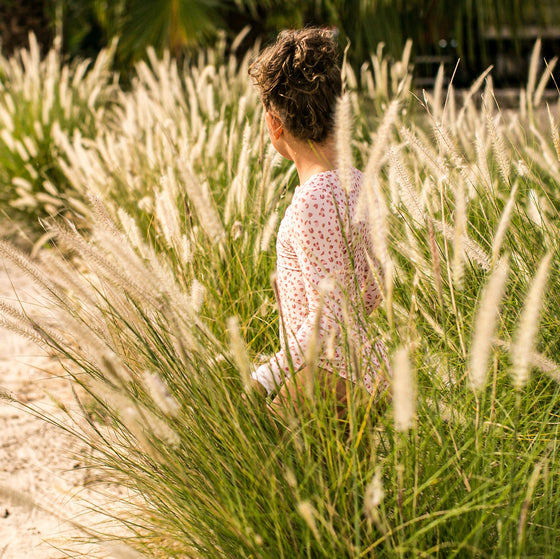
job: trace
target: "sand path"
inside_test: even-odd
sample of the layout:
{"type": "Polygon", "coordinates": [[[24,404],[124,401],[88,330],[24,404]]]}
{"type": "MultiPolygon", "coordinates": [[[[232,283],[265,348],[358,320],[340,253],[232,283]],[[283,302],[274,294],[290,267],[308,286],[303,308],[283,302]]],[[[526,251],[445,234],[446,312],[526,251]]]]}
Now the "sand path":
{"type": "MultiPolygon", "coordinates": [[[[98,491],[88,486],[88,472],[82,468],[88,452],[87,448],[55,426],[4,400],[0,400],[0,559],[50,559],[70,556],[60,551],[66,548],[68,539],[83,535],[78,529],[56,517],[71,519],[81,524],[91,524],[90,517],[84,517],[83,498],[96,503],[98,491]],[[8,496],[2,487],[19,492],[42,507],[38,508],[8,496]]],[[[73,402],[72,392],[59,364],[30,341],[0,327],[0,389],[11,393],[24,403],[44,409],[62,420],[65,416],[54,404],[48,393],[53,394],[66,404],[73,402]]],[[[0,259],[0,299],[17,305],[13,287],[24,302],[36,300],[36,290],[27,277],[0,259]]]]}

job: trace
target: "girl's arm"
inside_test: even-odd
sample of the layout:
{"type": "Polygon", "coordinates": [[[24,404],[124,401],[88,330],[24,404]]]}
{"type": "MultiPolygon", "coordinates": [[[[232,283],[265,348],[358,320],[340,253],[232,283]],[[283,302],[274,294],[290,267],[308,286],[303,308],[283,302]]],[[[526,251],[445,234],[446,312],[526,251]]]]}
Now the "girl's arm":
{"type": "MultiPolygon", "coordinates": [[[[343,221],[339,216],[335,199],[328,189],[302,193],[294,198],[292,216],[292,241],[304,282],[308,311],[306,317],[297,332],[285,332],[286,346],[273,356],[269,362],[259,367],[253,374],[253,378],[263,385],[269,393],[275,391],[293,371],[297,371],[307,364],[311,354],[319,356],[324,349],[324,342],[333,330],[337,331],[343,316],[344,291],[347,289],[351,273],[350,260],[345,243],[343,221]]],[[[335,346],[333,358],[339,358],[341,349],[335,346]]],[[[338,210],[343,213],[344,209],[339,206],[338,210]]]]}

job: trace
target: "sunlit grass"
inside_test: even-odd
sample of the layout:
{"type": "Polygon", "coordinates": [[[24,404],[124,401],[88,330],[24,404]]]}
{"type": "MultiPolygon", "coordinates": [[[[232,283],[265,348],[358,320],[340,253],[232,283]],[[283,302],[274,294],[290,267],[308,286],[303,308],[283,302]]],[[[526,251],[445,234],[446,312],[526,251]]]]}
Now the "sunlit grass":
{"type": "Polygon", "coordinates": [[[525,109],[511,114],[496,107],[491,81],[478,80],[461,105],[451,90],[445,97],[441,77],[420,103],[408,90],[411,77],[400,67],[391,73],[379,57],[361,76],[362,90],[348,69],[353,120],[338,122],[339,134],[352,137],[351,153],[365,171],[362,209],[369,216],[385,299],[367,324],[372,337],[384,339],[390,350],[394,373],[393,400],[384,411],[373,401],[351,407],[346,422],[336,421],[331,399],[315,397],[311,412],[285,422],[273,417],[258,396],[244,391],[243,365],[277,349],[277,315],[269,277],[274,267],[274,234],[295,186],[294,170],[268,147],[259,102],[247,78],[247,63],[217,50],[203,53],[180,71],[169,58],[139,65],[130,91],[117,91],[89,139],[62,128],[57,132],[58,168],[81,199],[80,229],[60,220],[45,224],[54,241],[32,261],[3,243],[0,252],[30,274],[50,294],[43,304],[60,312],[59,326],[46,325],[35,312],[2,306],[2,323],[57,351],[72,380],[82,387],[84,417],[77,413],[70,429],[96,449],[92,465],[138,495],[124,524],[131,530],[127,542],[149,557],[455,557],[554,556],[560,534],[558,425],[560,280],[558,262],[558,105],[542,112],[532,78],[521,100],[525,109]],[[231,335],[236,323],[244,342],[231,335]]]}

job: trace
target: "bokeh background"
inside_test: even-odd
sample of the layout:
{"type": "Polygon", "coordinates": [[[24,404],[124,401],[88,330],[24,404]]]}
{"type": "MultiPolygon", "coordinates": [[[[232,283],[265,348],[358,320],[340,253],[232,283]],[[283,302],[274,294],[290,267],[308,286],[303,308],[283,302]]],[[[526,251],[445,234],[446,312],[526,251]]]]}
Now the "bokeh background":
{"type": "Polygon", "coordinates": [[[208,46],[224,38],[231,41],[248,25],[250,29],[243,42],[246,49],[258,39],[267,42],[282,28],[316,24],[331,26],[337,30],[343,46],[350,40],[349,61],[358,68],[382,41],[386,55],[400,58],[406,39],[412,38],[415,82],[418,87],[430,86],[442,61],[453,69],[458,59],[462,59],[453,78],[456,86],[467,86],[490,64],[494,65],[493,76],[496,87],[516,87],[525,82],[532,48],[537,38],[542,38],[542,58],[549,59],[560,50],[560,2],[556,0],[353,0],[0,0],[0,33],[4,55],[28,44],[28,32],[33,31],[44,49],[48,49],[58,35],[62,40],[61,48],[68,57],[93,57],[115,37],[120,36],[115,65],[125,78],[133,63],[145,55],[146,47],[150,45],[160,52],[168,48],[178,57],[202,46],[208,46]]]}

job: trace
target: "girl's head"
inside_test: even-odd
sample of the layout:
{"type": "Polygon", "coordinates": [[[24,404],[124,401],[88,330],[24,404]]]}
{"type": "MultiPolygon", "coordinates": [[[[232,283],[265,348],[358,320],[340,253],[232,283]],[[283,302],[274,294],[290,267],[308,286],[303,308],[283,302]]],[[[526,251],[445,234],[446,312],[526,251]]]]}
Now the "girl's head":
{"type": "Polygon", "coordinates": [[[333,129],[336,104],[342,89],[341,71],[338,62],[338,47],[332,31],[321,28],[306,28],[306,29],[284,31],[280,33],[275,43],[263,50],[248,71],[260,91],[261,98],[266,110],[276,112],[284,127],[297,139],[318,142],[326,141],[333,129]]]}

